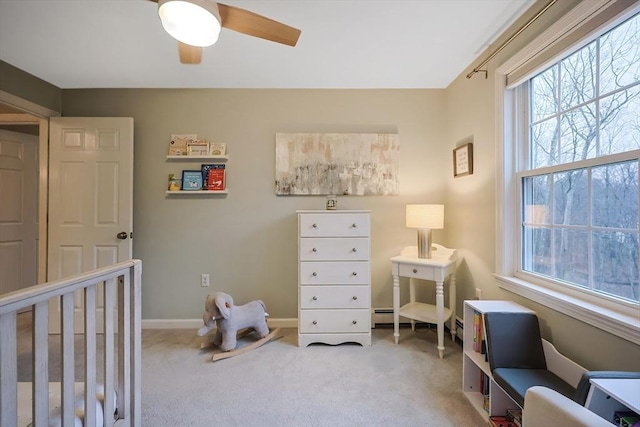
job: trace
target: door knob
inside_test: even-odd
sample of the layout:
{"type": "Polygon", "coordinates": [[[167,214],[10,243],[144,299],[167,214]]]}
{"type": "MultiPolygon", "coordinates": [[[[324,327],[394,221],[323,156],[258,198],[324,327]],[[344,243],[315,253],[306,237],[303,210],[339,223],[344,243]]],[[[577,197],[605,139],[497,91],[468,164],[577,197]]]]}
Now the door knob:
{"type": "Polygon", "coordinates": [[[128,235],[125,231],[121,232],[117,234],[117,238],[123,240],[127,239],[128,235]]]}

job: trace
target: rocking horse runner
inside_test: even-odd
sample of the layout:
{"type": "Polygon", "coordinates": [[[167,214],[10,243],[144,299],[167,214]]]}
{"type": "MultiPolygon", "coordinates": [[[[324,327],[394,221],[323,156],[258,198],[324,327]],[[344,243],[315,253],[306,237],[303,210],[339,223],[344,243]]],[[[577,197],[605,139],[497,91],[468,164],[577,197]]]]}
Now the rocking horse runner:
{"type": "Polygon", "coordinates": [[[205,303],[205,310],[203,314],[203,327],[199,329],[198,335],[203,336],[208,333],[217,325],[212,343],[227,353],[215,353],[211,359],[215,361],[234,356],[259,347],[274,338],[279,331],[279,327],[270,332],[266,320],[267,315],[264,303],[259,300],[253,301],[241,306],[235,306],[231,296],[221,291],[207,296],[205,303]],[[250,334],[249,329],[253,329],[262,339],[236,350],[237,338],[250,334]]]}

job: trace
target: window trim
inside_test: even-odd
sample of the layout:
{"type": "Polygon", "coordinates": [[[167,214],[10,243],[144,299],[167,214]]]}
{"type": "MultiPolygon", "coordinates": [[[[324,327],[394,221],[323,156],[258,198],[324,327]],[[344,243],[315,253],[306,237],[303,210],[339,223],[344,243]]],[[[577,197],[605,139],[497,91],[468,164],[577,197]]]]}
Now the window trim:
{"type": "MultiPolygon", "coordinates": [[[[581,27],[588,27],[592,19],[602,20],[601,14],[612,13],[603,6],[596,11],[583,2],[570,11],[552,26],[501,65],[495,72],[495,108],[496,162],[497,166],[496,181],[496,263],[494,276],[499,287],[629,341],[640,345],[640,304],[614,302],[576,289],[558,285],[518,270],[518,262],[513,249],[514,245],[521,245],[520,226],[517,216],[519,209],[519,183],[515,167],[525,154],[517,145],[506,141],[521,140],[516,133],[523,130],[524,111],[520,111],[519,117],[514,113],[518,100],[518,88],[507,88],[508,76],[534,62],[538,62],[545,51],[540,49],[541,40],[546,40],[545,46],[559,42],[574,30],[579,31],[581,27]],[[573,30],[566,31],[568,22],[575,23],[573,30]]],[[[614,17],[616,21],[637,12],[640,7],[636,5],[620,12],[617,8],[614,17]]],[[[620,2],[602,2],[611,5],[620,2]]]]}

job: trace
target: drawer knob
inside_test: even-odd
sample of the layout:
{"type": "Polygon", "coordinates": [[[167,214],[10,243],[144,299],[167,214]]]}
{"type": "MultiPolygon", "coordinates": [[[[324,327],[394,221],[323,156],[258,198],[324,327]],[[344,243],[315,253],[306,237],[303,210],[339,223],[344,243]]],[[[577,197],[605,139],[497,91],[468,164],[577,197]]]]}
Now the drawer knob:
{"type": "Polygon", "coordinates": [[[312,248],[312,252],[315,252],[313,253],[317,252],[317,250],[314,246],[314,248],[312,248]]]}
{"type": "Polygon", "coordinates": [[[413,270],[414,275],[415,274],[419,271],[415,268],[413,270]]]}
{"type": "Polygon", "coordinates": [[[355,223],[353,223],[352,226],[352,228],[357,228],[357,224],[355,223]]]}
{"type": "Polygon", "coordinates": [[[312,276],[316,277],[317,276],[317,272],[313,272],[312,275],[312,276]]]}
{"type": "Polygon", "coordinates": [[[313,228],[317,228],[317,224],[314,223],[312,226],[313,228]]]}
{"type": "Polygon", "coordinates": [[[353,296],[352,298],[354,301],[358,299],[357,296],[353,296]]]}
{"type": "Polygon", "coordinates": [[[353,253],[357,252],[357,249],[356,248],[352,248],[352,252],[355,252],[353,253]]]}
{"type": "Polygon", "coordinates": [[[353,276],[357,276],[357,272],[353,272],[352,274],[353,276]]]}
{"type": "Polygon", "coordinates": [[[313,325],[317,325],[317,321],[315,320],[313,321],[312,322],[313,325]]]}
{"type": "Polygon", "coordinates": [[[313,301],[317,301],[318,298],[315,296],[313,296],[312,299],[313,301]]]}
{"type": "Polygon", "coordinates": [[[356,322],[358,321],[354,320],[353,319],[352,324],[356,325],[358,323],[356,322]]]}

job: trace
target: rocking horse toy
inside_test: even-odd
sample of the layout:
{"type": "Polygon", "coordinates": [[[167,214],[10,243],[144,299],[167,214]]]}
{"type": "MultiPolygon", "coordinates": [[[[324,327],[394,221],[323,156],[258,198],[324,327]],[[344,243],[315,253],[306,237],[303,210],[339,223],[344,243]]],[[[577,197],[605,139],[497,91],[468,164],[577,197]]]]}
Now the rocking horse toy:
{"type": "Polygon", "coordinates": [[[279,333],[280,329],[276,328],[270,332],[266,320],[267,313],[263,302],[259,300],[253,301],[241,306],[235,306],[231,296],[222,292],[207,295],[205,302],[205,309],[203,315],[204,326],[198,330],[198,336],[205,336],[216,326],[212,340],[204,342],[200,348],[205,348],[211,343],[223,350],[223,353],[214,353],[211,361],[215,361],[235,356],[259,347],[271,340],[279,333]],[[253,330],[261,339],[236,350],[237,339],[249,335],[253,330]]]}

